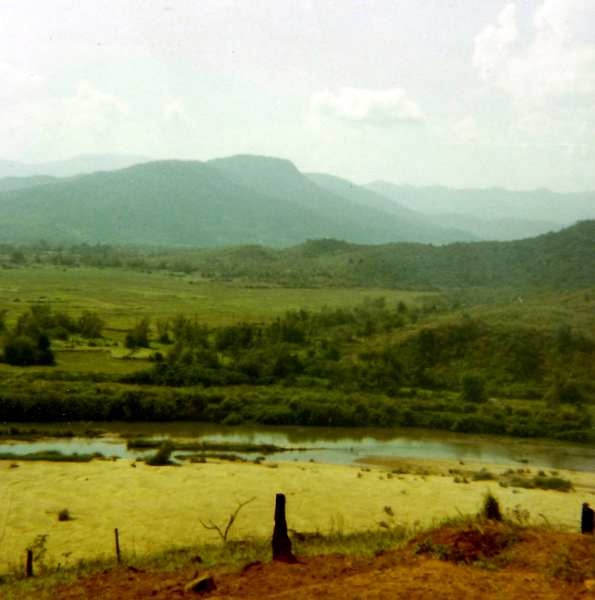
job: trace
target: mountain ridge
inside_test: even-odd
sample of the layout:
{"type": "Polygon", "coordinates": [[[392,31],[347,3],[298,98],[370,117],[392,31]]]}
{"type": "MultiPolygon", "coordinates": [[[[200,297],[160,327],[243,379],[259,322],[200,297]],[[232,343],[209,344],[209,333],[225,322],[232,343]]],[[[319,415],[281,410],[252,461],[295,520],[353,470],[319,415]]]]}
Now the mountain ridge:
{"type": "Polygon", "coordinates": [[[313,237],[333,237],[359,243],[381,243],[411,239],[423,242],[445,243],[459,239],[472,240],[474,236],[459,232],[454,233],[435,227],[416,237],[409,234],[408,224],[394,217],[355,203],[317,187],[298,171],[292,163],[278,159],[246,156],[240,159],[242,169],[230,168],[230,161],[158,161],[137,164],[120,170],[78,175],[31,187],[3,192],[0,201],[0,237],[6,241],[21,241],[44,238],[74,242],[208,246],[222,246],[241,243],[260,243],[275,247],[292,245],[313,237]]]}

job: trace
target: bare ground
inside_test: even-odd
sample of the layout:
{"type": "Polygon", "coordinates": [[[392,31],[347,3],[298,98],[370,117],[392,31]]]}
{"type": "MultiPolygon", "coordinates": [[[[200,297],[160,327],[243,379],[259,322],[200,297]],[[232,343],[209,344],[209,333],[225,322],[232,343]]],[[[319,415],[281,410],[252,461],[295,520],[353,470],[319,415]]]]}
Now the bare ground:
{"type": "Polygon", "coordinates": [[[184,586],[195,577],[202,578],[213,576],[217,589],[200,595],[204,597],[252,600],[303,600],[317,598],[344,600],[420,599],[447,600],[490,599],[525,600],[529,598],[570,600],[595,598],[595,539],[591,536],[558,532],[542,528],[522,529],[499,524],[480,523],[472,525],[447,526],[421,534],[402,548],[373,558],[335,554],[313,557],[300,557],[298,564],[271,562],[248,565],[236,572],[213,571],[197,572],[188,569],[172,573],[138,571],[131,566],[114,569],[69,585],[62,584],[48,591],[49,597],[70,600],[85,598],[89,600],[135,600],[143,598],[162,600],[200,596],[196,592],[184,591],[184,586]]]}

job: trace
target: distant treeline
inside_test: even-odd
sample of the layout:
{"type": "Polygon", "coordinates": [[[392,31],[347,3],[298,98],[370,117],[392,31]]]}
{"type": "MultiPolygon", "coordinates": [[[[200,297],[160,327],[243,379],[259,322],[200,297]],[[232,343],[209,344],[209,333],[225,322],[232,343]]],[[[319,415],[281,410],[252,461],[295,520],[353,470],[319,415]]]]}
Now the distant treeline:
{"type": "Polygon", "coordinates": [[[146,271],[163,270],[212,279],[236,279],[295,287],[329,286],[342,287],[383,287],[389,289],[446,290],[485,286],[492,287],[511,286],[524,289],[536,286],[551,289],[581,289],[595,286],[595,221],[583,221],[562,231],[520,241],[459,243],[437,246],[429,244],[397,243],[370,246],[353,244],[330,239],[312,240],[291,248],[276,250],[258,246],[242,246],[214,249],[139,249],[98,244],[57,245],[41,241],[35,244],[18,246],[7,244],[0,245],[0,263],[6,268],[26,264],[51,264],[61,266],[87,266],[137,269],[146,271]]]}
{"type": "Polygon", "coordinates": [[[480,404],[465,402],[456,395],[440,392],[417,392],[402,389],[403,395],[393,397],[371,394],[289,388],[283,386],[257,387],[236,386],[206,389],[199,387],[176,390],[169,388],[124,385],[111,381],[93,383],[66,381],[72,374],[64,373],[56,380],[19,381],[18,389],[14,382],[5,381],[0,404],[0,418],[3,422],[138,421],[162,422],[175,421],[201,421],[228,424],[255,423],[274,425],[365,427],[418,427],[467,433],[496,434],[524,437],[538,437],[588,443],[595,442],[590,416],[580,407],[570,405],[547,408],[513,408],[506,403],[480,404]]]}

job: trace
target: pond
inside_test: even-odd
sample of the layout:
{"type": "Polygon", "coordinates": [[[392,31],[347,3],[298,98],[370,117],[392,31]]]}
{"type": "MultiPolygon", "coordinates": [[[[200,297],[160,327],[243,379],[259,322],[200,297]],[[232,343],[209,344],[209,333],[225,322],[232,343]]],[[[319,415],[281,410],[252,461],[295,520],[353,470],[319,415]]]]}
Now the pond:
{"type": "MultiPolygon", "coordinates": [[[[528,464],[535,467],[595,471],[595,448],[586,445],[542,440],[512,438],[499,436],[454,434],[449,432],[414,429],[295,427],[251,425],[231,426],[203,423],[93,423],[92,427],[105,429],[109,433],[97,438],[85,438],[84,433],[90,424],[76,423],[45,424],[37,426],[46,430],[71,429],[78,437],[66,439],[49,438],[30,442],[13,441],[0,444],[0,452],[11,452],[18,454],[48,450],[84,454],[99,452],[107,457],[136,458],[147,452],[127,450],[125,438],[120,436],[136,435],[159,438],[187,438],[209,441],[262,444],[271,444],[297,449],[268,456],[266,460],[292,460],[351,465],[361,459],[373,456],[389,456],[409,458],[451,459],[490,462],[506,465],[528,464]]],[[[3,424],[29,429],[34,424],[3,424]]],[[[246,458],[254,458],[255,454],[235,453],[246,458]]]]}

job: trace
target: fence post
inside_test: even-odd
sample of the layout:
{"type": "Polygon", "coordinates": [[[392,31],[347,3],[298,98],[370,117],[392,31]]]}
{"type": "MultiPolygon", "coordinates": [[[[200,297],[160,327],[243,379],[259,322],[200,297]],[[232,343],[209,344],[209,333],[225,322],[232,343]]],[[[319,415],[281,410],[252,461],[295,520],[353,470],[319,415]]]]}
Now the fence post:
{"type": "Polygon", "coordinates": [[[28,578],[32,578],[33,576],[33,551],[31,550],[27,550],[26,574],[27,579],[28,578]]]}
{"type": "Polygon", "coordinates": [[[273,560],[291,563],[297,562],[297,558],[292,553],[291,542],[288,535],[285,511],[286,498],[284,494],[276,494],[275,517],[275,523],[272,541],[273,560]]]}
{"type": "Polygon", "coordinates": [[[121,561],[121,554],[120,550],[119,541],[118,529],[116,527],[115,530],[115,544],[116,548],[117,562],[120,563],[121,561]]]}

